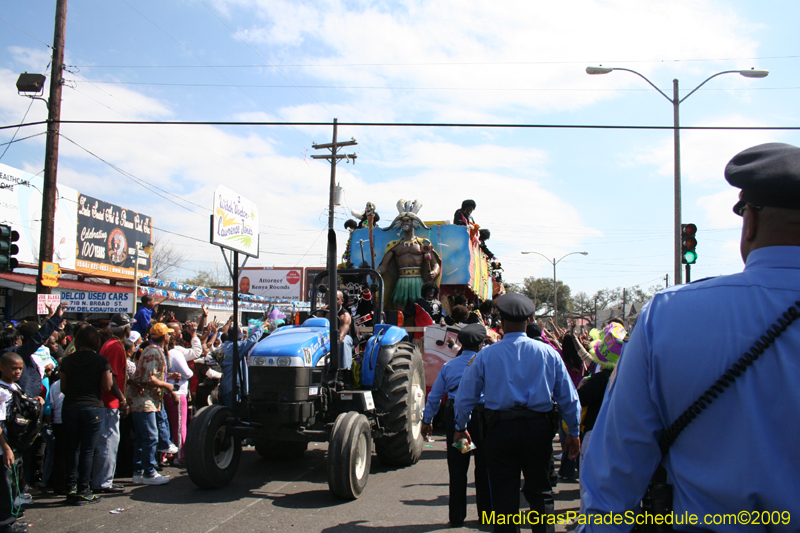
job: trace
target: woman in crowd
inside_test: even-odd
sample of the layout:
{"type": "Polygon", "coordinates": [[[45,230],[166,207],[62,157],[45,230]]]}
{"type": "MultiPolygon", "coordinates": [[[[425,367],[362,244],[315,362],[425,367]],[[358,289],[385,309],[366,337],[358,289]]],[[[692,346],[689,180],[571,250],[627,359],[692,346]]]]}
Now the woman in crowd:
{"type": "MultiPolygon", "coordinates": [[[[66,483],[68,504],[82,505],[101,500],[90,491],[93,454],[101,427],[101,414],[103,407],[102,392],[112,392],[113,378],[108,360],[99,354],[101,338],[97,329],[92,326],[85,326],[77,332],[75,340],[75,352],[63,359],[60,373],[61,391],[64,395],[62,411],[62,419],[66,429],[67,451],[67,478],[66,483]]],[[[119,401],[124,401],[122,394],[116,389],[119,401]]]]}

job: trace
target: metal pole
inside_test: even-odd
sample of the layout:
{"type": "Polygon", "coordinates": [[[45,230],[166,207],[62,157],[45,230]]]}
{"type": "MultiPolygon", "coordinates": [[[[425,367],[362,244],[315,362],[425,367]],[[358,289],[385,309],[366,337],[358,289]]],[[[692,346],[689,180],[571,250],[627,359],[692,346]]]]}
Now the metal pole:
{"type": "Polygon", "coordinates": [[[136,248],[134,270],[133,298],[133,315],[136,315],[137,308],[138,286],[138,277],[139,255],[139,247],[137,242],[136,244],[136,248]]]}
{"type": "Polygon", "coordinates": [[[553,267],[554,271],[553,275],[554,285],[554,323],[557,327],[558,324],[557,297],[557,292],[556,269],[556,260],[557,259],[553,258],[553,267]]]}
{"type": "Polygon", "coordinates": [[[328,251],[328,262],[327,266],[329,274],[328,314],[330,323],[330,362],[329,367],[334,373],[334,379],[338,373],[339,363],[339,353],[338,303],[337,299],[338,285],[336,266],[336,237],[334,227],[334,202],[337,156],[337,149],[338,119],[334,118],[333,125],[333,131],[331,167],[329,206],[328,251]]]}
{"type": "Polygon", "coordinates": [[[48,102],[48,112],[45,161],[44,168],[43,185],[42,214],[37,283],[37,294],[51,294],[51,289],[42,284],[44,262],[53,262],[55,209],[57,193],[57,172],[59,141],[60,113],[62,90],[62,78],[64,58],[67,5],[67,0],[57,0],[49,97],[48,102]]]}
{"type": "Polygon", "coordinates": [[[691,281],[691,265],[686,263],[685,268],[685,273],[686,283],[690,283],[691,281]]]}
{"type": "Polygon", "coordinates": [[[679,108],[680,104],[679,91],[679,79],[673,79],[673,87],[674,133],[674,243],[674,284],[681,284],[681,205],[681,178],[679,108]]]}
{"type": "MultiPolygon", "coordinates": [[[[233,322],[232,326],[233,332],[233,347],[232,355],[233,359],[232,370],[232,403],[235,412],[239,390],[238,384],[239,368],[239,352],[238,348],[239,338],[239,330],[238,309],[239,289],[238,284],[239,262],[238,251],[233,251],[233,269],[232,273],[233,303],[233,322]]],[[[230,330],[227,338],[231,338],[230,330]]]]}

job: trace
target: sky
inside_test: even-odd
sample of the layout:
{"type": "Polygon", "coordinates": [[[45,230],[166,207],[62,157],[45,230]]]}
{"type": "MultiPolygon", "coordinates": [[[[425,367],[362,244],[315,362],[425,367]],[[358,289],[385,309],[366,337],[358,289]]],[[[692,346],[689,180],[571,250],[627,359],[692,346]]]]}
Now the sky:
{"type": "MultiPolygon", "coordinates": [[[[681,126],[797,127],[800,123],[800,40],[793,23],[800,18],[800,3],[789,0],[750,2],[743,0],[579,0],[560,2],[446,0],[390,2],[319,0],[74,0],[68,4],[62,120],[253,122],[310,122],[327,124],[264,126],[63,124],[57,181],[81,192],[151,216],[160,242],[186,252],[177,279],[224,265],[219,250],[207,242],[213,191],[221,183],[256,202],[260,213],[261,253],[246,266],[302,267],[324,265],[330,167],[311,145],[331,142],[333,118],[342,123],[388,123],[392,126],[340,125],[337,138],[357,140],[355,164],[337,165],[337,180],[344,189],[344,204],[335,211],[340,254],[346,237],[343,225],[351,211],[373,201],[385,224],[395,218],[398,199],[420,199],[422,220],[450,220],[463,199],[476,200],[475,221],[492,232],[488,245],[503,264],[506,282],[520,282],[527,276],[552,277],[552,260],[577,251],[557,264],[557,277],[576,291],[592,294],[602,288],[662,285],[673,269],[673,105],[637,75],[621,71],[599,76],[586,75],[587,65],[635,69],[671,97],[673,79],[679,79],[682,98],[715,72],[756,68],[771,71],[763,80],[728,74],[714,78],[680,105],[681,126]],[[668,129],[568,128],[578,126],[660,126],[668,129]],[[559,128],[472,127],[467,125],[551,125],[559,128]],[[457,127],[402,126],[412,124],[461,124],[457,127]]],[[[692,279],[738,272],[743,268],[738,245],[741,221],[731,210],[739,192],[724,181],[724,166],[739,150],[768,141],[800,145],[800,132],[788,130],[686,130],[681,132],[683,222],[697,224],[698,257],[692,279]]],[[[0,9],[0,126],[45,120],[46,104],[17,95],[15,81],[23,70],[48,75],[56,0],[6,3],[0,9]]],[[[44,169],[44,125],[0,130],[0,143],[26,138],[0,148],[0,163],[36,174],[44,169]]]]}

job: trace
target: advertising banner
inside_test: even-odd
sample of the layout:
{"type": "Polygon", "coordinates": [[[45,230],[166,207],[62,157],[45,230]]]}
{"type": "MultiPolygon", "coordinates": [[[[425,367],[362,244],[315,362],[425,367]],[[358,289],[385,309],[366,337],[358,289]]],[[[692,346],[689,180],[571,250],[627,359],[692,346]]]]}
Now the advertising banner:
{"type": "MultiPolygon", "coordinates": [[[[16,243],[20,250],[16,257],[20,263],[38,264],[42,214],[42,202],[43,178],[0,163],[0,220],[9,225],[20,234],[20,240],[16,243]]],[[[74,269],[76,261],[76,232],[78,191],[59,184],[57,191],[54,230],[54,250],[53,259],[61,268],[74,269]]]]}
{"type": "Polygon", "coordinates": [[[211,220],[211,243],[253,257],[259,257],[259,223],[258,210],[254,202],[247,199],[225,187],[221,185],[215,190],[211,220]]]}
{"type": "Polygon", "coordinates": [[[60,294],[37,294],[37,315],[45,315],[50,313],[48,306],[53,310],[60,304],[60,294]]]}
{"type": "MultiPolygon", "coordinates": [[[[77,216],[77,251],[76,270],[87,273],[128,277],[133,277],[136,246],[142,248],[147,243],[152,241],[152,218],[147,216],[79,193],[77,216]]],[[[139,275],[148,275],[151,271],[151,260],[141,251],[139,261],[139,275]]]]}
{"type": "Polygon", "coordinates": [[[301,268],[245,268],[240,271],[238,283],[240,294],[251,294],[259,296],[297,301],[303,300],[301,292],[301,268]]]}
{"type": "Polygon", "coordinates": [[[91,313],[131,313],[133,308],[133,293],[105,292],[73,291],[62,290],[60,293],[60,300],[64,307],[65,312],[82,313],[86,314],[91,313]]]}

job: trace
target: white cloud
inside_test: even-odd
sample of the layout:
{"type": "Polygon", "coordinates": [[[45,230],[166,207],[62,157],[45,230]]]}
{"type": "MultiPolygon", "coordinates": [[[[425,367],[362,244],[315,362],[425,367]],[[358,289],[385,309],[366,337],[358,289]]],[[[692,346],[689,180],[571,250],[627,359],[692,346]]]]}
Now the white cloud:
{"type": "MultiPolygon", "coordinates": [[[[725,167],[732,157],[746,148],[768,142],[777,142],[785,136],[782,132],[751,130],[688,130],[681,133],[680,149],[681,157],[681,181],[702,182],[722,181],[725,167]]],[[[655,166],[662,176],[674,176],[674,143],[672,138],[664,138],[663,142],[645,147],[630,156],[625,156],[627,164],[655,166]]],[[[698,123],[691,123],[691,125],[710,127],[731,127],[735,126],[754,127],[762,127],[768,124],[739,115],[731,115],[721,119],[698,123]]]]}

